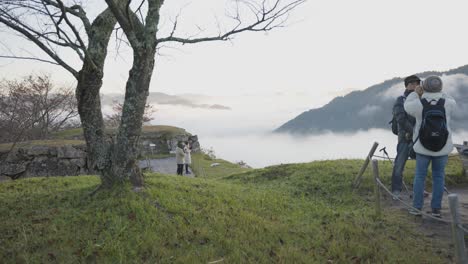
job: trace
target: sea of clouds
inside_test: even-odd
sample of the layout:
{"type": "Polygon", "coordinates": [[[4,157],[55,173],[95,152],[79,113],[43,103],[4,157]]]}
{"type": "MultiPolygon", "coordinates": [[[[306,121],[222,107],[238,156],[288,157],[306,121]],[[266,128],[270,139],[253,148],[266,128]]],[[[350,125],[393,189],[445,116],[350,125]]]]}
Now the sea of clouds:
{"type": "MultiPolygon", "coordinates": [[[[353,133],[336,133],[328,132],[317,135],[301,136],[285,134],[275,134],[270,132],[285,122],[306,110],[321,106],[322,102],[315,99],[312,95],[284,94],[258,95],[248,95],[228,97],[203,97],[205,101],[199,103],[218,104],[229,106],[232,110],[221,110],[199,109],[173,105],[156,105],[157,110],[153,124],[173,125],[184,128],[191,133],[198,135],[202,146],[207,149],[212,148],[218,157],[234,162],[244,161],[251,166],[258,168],[276,164],[287,163],[307,162],[316,160],[354,158],[364,158],[375,141],[380,144],[379,150],[385,146],[390,156],[395,156],[397,139],[389,130],[375,129],[353,133]]],[[[459,143],[468,140],[468,132],[459,131],[454,134],[454,142],[459,143]]]]}

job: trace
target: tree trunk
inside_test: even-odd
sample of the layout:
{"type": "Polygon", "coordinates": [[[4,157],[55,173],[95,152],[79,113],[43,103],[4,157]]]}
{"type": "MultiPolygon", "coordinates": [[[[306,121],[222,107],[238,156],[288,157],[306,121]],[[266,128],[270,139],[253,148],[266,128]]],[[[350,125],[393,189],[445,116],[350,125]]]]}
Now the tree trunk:
{"type": "Polygon", "coordinates": [[[101,107],[99,91],[102,85],[102,72],[84,67],[80,72],[76,93],[78,104],[78,110],[81,120],[83,132],[87,147],[88,161],[88,168],[98,172],[101,176],[102,183],[106,186],[111,185],[112,179],[106,174],[101,173],[109,166],[109,153],[110,145],[106,140],[106,138],[101,107]]]}
{"type": "Polygon", "coordinates": [[[90,59],[86,58],[82,70],[80,71],[76,95],[78,100],[78,107],[88,151],[89,168],[97,170],[100,175],[103,187],[109,188],[115,185],[124,183],[129,179],[135,188],[143,186],[143,175],[138,166],[137,161],[139,146],[139,139],[146,102],[155,59],[155,45],[147,51],[134,52],[134,62],[126,86],[126,91],[120,126],[115,139],[111,140],[106,138],[100,100],[99,91],[102,85],[103,67],[109,38],[116,21],[110,11],[106,10],[93,22],[93,31],[89,38],[88,54],[92,55],[90,59]]]}
{"type": "Polygon", "coordinates": [[[112,154],[112,171],[115,177],[122,181],[129,178],[133,185],[138,187],[143,185],[143,175],[138,167],[137,160],[139,145],[139,138],[141,131],[148,92],[154,66],[155,51],[153,50],[148,54],[143,52],[139,54],[135,52],[133,64],[126,86],[126,90],[125,99],[122,112],[121,122],[112,154]]]}
{"type": "Polygon", "coordinates": [[[107,48],[111,34],[117,21],[110,10],[106,8],[94,21],[88,36],[89,40],[87,52],[82,69],[79,73],[76,91],[76,96],[78,104],[78,110],[82,124],[84,137],[86,141],[88,156],[88,168],[96,171],[100,174],[103,187],[110,187],[115,184],[115,180],[111,171],[112,163],[110,159],[110,153],[112,150],[112,143],[110,139],[106,138],[100,99],[100,89],[102,85],[103,71],[105,59],[107,55],[107,48]]]}

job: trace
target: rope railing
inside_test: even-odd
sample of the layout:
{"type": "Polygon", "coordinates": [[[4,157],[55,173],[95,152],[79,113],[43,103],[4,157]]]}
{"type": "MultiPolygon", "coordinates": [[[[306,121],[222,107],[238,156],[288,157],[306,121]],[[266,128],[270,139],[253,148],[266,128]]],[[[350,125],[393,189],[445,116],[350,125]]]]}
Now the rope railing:
{"type": "Polygon", "coordinates": [[[381,158],[385,158],[392,161],[386,152],[387,157],[377,156],[379,155],[373,155],[379,143],[375,142],[365,161],[363,166],[359,172],[353,183],[354,188],[358,188],[362,177],[370,162],[371,159],[374,177],[375,207],[377,217],[380,217],[381,213],[381,206],[380,201],[381,197],[380,190],[382,189],[395,200],[398,201],[406,207],[419,213],[423,216],[427,217],[436,221],[451,225],[452,236],[455,247],[455,251],[457,258],[457,263],[468,264],[468,258],[464,239],[466,234],[468,234],[468,230],[463,225],[460,220],[460,216],[458,199],[458,195],[454,193],[449,193],[448,197],[451,216],[452,216],[452,221],[446,220],[426,213],[414,207],[407,202],[403,200],[398,196],[394,195],[385,185],[382,181],[379,176],[378,160],[374,159],[374,157],[381,158]]]}
{"type": "Polygon", "coordinates": [[[448,194],[449,204],[452,217],[452,221],[446,220],[432,215],[424,212],[414,207],[402,199],[398,196],[394,195],[382,182],[379,176],[378,161],[379,160],[373,159],[372,164],[375,186],[376,212],[377,217],[381,215],[380,196],[380,189],[382,189],[395,200],[399,201],[402,204],[407,208],[415,211],[424,216],[434,220],[440,222],[451,225],[452,231],[452,235],[455,246],[455,249],[457,257],[457,263],[461,263],[464,264],[468,263],[468,259],[466,251],[465,240],[464,241],[465,234],[468,234],[468,230],[464,228],[460,220],[459,206],[458,202],[458,198],[457,194],[448,194]]]}
{"type": "Polygon", "coordinates": [[[457,227],[463,231],[464,233],[468,234],[468,230],[464,228],[462,224],[457,224],[457,227]]]}
{"type": "Polygon", "coordinates": [[[442,222],[448,224],[452,224],[452,222],[450,221],[444,220],[444,219],[433,216],[414,207],[408,203],[403,200],[399,197],[395,195],[382,183],[380,179],[377,179],[376,181],[378,185],[387,192],[388,196],[389,194],[393,199],[398,201],[404,205],[407,209],[411,209],[415,211],[420,213],[420,214],[437,221],[442,222]]]}
{"type": "Polygon", "coordinates": [[[388,157],[376,155],[373,155],[373,157],[380,158],[385,160],[389,160],[392,161],[396,159],[394,158],[388,157]]]}

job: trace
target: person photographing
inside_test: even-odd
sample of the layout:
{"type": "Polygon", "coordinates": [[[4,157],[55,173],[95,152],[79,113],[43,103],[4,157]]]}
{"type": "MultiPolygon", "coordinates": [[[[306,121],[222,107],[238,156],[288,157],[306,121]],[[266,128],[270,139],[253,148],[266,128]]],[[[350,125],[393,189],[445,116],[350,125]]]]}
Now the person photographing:
{"type": "Polygon", "coordinates": [[[418,210],[411,209],[408,213],[419,216],[424,204],[424,192],[425,180],[430,162],[432,165],[432,174],[433,186],[431,203],[432,215],[436,217],[441,217],[441,205],[444,189],[445,168],[448,160],[448,156],[453,150],[451,123],[451,117],[456,106],[456,102],[453,98],[442,92],[443,87],[443,83],[441,78],[437,76],[429,76],[424,81],[421,86],[417,86],[414,93],[411,93],[407,98],[404,104],[405,111],[416,119],[413,135],[413,148],[416,154],[416,165],[413,189],[413,207],[418,210]]]}
{"type": "Polygon", "coordinates": [[[395,197],[399,197],[402,190],[404,169],[409,156],[410,149],[413,141],[413,132],[416,121],[414,117],[407,114],[404,108],[404,103],[409,95],[413,93],[417,87],[420,87],[421,80],[417,75],[412,75],[405,78],[404,81],[405,90],[403,95],[399,96],[396,100],[393,107],[393,118],[392,122],[396,122],[391,126],[396,126],[396,131],[393,132],[398,136],[397,152],[392,173],[392,185],[391,183],[392,192],[395,197]]]}

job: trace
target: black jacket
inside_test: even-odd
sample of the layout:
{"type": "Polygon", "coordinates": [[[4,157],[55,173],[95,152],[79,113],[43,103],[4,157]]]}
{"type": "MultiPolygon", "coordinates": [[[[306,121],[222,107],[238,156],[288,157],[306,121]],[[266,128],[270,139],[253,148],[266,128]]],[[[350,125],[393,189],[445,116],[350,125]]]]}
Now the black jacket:
{"type": "Polygon", "coordinates": [[[414,128],[416,122],[415,118],[407,114],[404,108],[404,103],[407,96],[413,91],[406,90],[404,95],[398,97],[395,102],[393,108],[393,114],[395,117],[398,124],[398,142],[404,141],[411,142],[414,128]]]}

